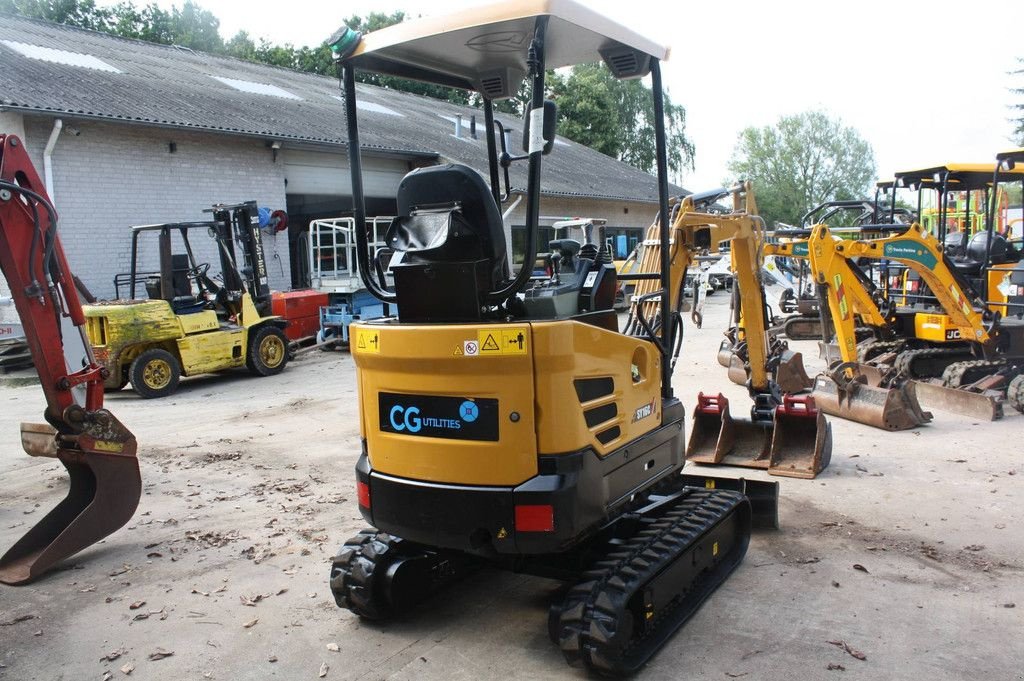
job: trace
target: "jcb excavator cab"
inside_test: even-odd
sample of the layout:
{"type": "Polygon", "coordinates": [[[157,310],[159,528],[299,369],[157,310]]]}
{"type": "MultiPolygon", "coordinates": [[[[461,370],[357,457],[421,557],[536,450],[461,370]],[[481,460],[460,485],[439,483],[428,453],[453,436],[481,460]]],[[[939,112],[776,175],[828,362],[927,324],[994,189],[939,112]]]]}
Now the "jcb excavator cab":
{"type": "MultiPolygon", "coordinates": [[[[394,289],[373,278],[367,236],[357,229],[359,272],[368,291],[396,308],[398,316],[353,324],[353,357],[359,374],[362,453],[355,469],[359,509],[373,527],[348,540],[332,563],[331,587],[339,605],[367,618],[380,619],[407,608],[479,562],[579,583],[551,612],[549,633],[570,661],[604,673],[630,672],[643,664],[743,558],[752,521],[750,504],[741,493],[688,486],[682,475],[684,410],[670,386],[674,322],[669,304],[643,335],[626,335],[600,320],[587,300],[612,266],[592,251],[575,253],[571,291],[533,281],[538,242],[543,156],[554,150],[555,107],[545,102],[545,70],[600,60],[620,79],[651,76],[655,110],[660,215],[668,216],[668,185],[660,65],[667,49],[571,0],[498,3],[444,17],[405,22],[364,36],[344,27],[329,40],[341,69],[356,225],[365,221],[355,79],[359,69],[474,91],[482,98],[487,156],[484,174],[457,164],[412,171],[397,192],[399,215],[388,231],[394,289]],[[524,265],[513,271],[498,206],[510,196],[509,166],[527,163],[524,265]],[[505,149],[493,102],[516,94],[525,77],[530,92],[522,156],[505,149]],[[600,572],[602,578],[583,577],[587,569],[600,572]]],[[[643,276],[661,283],[661,294],[668,296],[671,274],[666,260],[660,272],[643,276]]],[[[667,246],[669,223],[663,218],[654,229],[667,246]]],[[[776,486],[756,486],[772,503],[776,486]]]]}

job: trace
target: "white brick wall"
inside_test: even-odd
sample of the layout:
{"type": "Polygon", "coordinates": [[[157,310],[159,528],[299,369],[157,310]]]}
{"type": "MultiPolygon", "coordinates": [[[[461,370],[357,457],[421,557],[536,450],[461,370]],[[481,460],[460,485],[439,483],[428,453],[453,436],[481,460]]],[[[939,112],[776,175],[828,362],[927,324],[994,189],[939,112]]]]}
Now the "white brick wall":
{"type": "MultiPolygon", "coordinates": [[[[100,298],[113,298],[115,273],[130,271],[130,225],[208,220],[212,216],[201,212],[215,203],[232,203],[253,200],[271,209],[285,208],[284,165],[280,158],[274,164],[271,151],[261,140],[116,124],[64,120],[65,127],[52,154],[55,204],[60,216],[60,234],[72,268],[92,292],[100,298]],[[69,125],[81,131],[79,137],[68,133],[69,125]],[[176,143],[176,153],[169,153],[169,142],[176,143]]],[[[282,290],[290,287],[287,235],[263,236],[271,288],[282,290]]],[[[26,146],[39,174],[43,174],[42,153],[54,122],[51,118],[25,117],[26,146]]],[[[211,263],[211,274],[220,271],[215,242],[199,230],[190,238],[198,260],[211,263]]],[[[142,269],[157,269],[157,239],[139,239],[142,269]]]]}

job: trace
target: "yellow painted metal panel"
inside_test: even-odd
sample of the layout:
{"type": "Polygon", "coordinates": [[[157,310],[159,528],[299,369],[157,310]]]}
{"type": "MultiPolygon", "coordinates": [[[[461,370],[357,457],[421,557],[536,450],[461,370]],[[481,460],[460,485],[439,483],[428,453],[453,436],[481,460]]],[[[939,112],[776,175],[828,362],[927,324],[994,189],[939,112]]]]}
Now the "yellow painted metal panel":
{"type": "Polygon", "coordinates": [[[183,373],[187,375],[217,371],[244,365],[247,334],[247,330],[243,328],[195,334],[179,339],[177,344],[182,363],[183,373]]]}
{"type": "Polygon", "coordinates": [[[219,324],[216,313],[212,310],[205,310],[200,312],[186,315],[180,315],[179,318],[183,332],[189,334],[215,330],[219,329],[219,324]]]}
{"type": "Polygon", "coordinates": [[[660,357],[653,343],[571,320],[531,323],[536,383],[538,449],[545,454],[569,453],[590,446],[601,456],[661,425],[662,416],[660,389],[660,357]],[[581,403],[574,384],[577,379],[610,377],[615,385],[611,395],[581,403]],[[611,412],[607,405],[615,405],[614,417],[588,426],[585,413],[591,410],[596,414],[611,412]],[[616,427],[620,430],[617,437],[610,437],[616,427]],[[603,443],[597,437],[604,433],[607,441],[603,443]],[[603,413],[595,410],[606,406],[603,413]]]}
{"type": "Polygon", "coordinates": [[[357,350],[352,354],[357,367],[361,406],[361,431],[366,440],[371,464],[375,470],[404,478],[458,484],[483,485],[515,485],[537,475],[537,453],[534,416],[533,363],[529,325],[517,324],[515,328],[526,331],[525,354],[466,354],[467,343],[476,344],[481,329],[498,334],[510,328],[503,325],[442,325],[352,324],[354,338],[375,339],[378,352],[357,350]],[[429,437],[383,431],[380,422],[379,394],[383,392],[411,395],[498,399],[498,441],[429,437]]]}

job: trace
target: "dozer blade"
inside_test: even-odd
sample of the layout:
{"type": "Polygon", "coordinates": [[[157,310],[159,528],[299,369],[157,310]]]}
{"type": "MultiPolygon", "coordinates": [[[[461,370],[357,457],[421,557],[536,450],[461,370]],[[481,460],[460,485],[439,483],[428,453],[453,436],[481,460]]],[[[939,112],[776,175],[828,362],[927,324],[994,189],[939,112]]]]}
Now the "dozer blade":
{"type": "Polygon", "coordinates": [[[775,409],[768,472],[773,475],[811,479],[827,467],[830,461],[832,448],[831,425],[827,423],[823,413],[816,408],[815,400],[809,396],[784,395],[782,404],[775,409]]]}
{"type": "Polygon", "coordinates": [[[803,364],[801,353],[785,349],[781,354],[775,372],[775,382],[783,393],[800,393],[808,390],[814,385],[814,381],[809,377],[803,364]]]}
{"type": "Polygon", "coordinates": [[[974,392],[967,390],[947,387],[927,381],[909,381],[908,384],[912,384],[919,400],[925,407],[958,414],[982,420],[993,421],[1003,417],[1003,407],[997,391],[974,392]]]}
{"type": "Polygon", "coordinates": [[[768,469],[771,438],[771,424],[733,419],[729,412],[729,401],[722,394],[708,395],[699,393],[698,404],[694,412],[694,423],[687,448],[686,459],[694,463],[713,465],[721,464],[764,469],[768,469]]]}
{"type": "Polygon", "coordinates": [[[914,387],[910,381],[899,387],[889,389],[869,386],[863,376],[846,380],[842,373],[842,364],[831,376],[823,374],[818,376],[811,394],[819,408],[827,414],[890,431],[911,429],[927,423],[932,420],[932,415],[922,410],[918,402],[914,387]],[[841,384],[832,376],[839,376],[841,384]]]}
{"type": "Polygon", "coordinates": [[[56,446],[55,430],[46,425],[22,424],[22,439],[26,452],[34,456],[47,456],[59,459],[69,473],[70,486],[67,496],[0,558],[0,582],[15,585],[31,582],[57,563],[107,536],[127,523],[136,510],[141,494],[141,480],[134,437],[128,433],[125,440],[117,441],[114,433],[111,440],[96,440],[81,435],[81,449],[67,449],[56,446]],[[110,452],[96,451],[105,446],[119,451],[110,452]]]}

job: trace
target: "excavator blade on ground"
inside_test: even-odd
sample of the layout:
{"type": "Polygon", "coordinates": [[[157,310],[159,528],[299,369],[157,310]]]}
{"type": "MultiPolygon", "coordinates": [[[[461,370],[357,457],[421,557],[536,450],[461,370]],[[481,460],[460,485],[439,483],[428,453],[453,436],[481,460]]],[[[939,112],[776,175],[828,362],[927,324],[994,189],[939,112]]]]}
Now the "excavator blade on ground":
{"type": "Polygon", "coordinates": [[[1000,419],[1004,416],[1000,391],[988,389],[977,391],[961,388],[951,388],[932,381],[909,381],[908,384],[913,384],[913,388],[921,404],[930,409],[959,414],[982,420],[991,421],[1000,419]]]}
{"type": "Polygon", "coordinates": [[[34,580],[62,560],[106,537],[126,524],[134,514],[141,496],[141,478],[134,437],[108,412],[101,410],[92,415],[106,420],[101,433],[77,435],[78,448],[62,447],[56,431],[50,425],[22,423],[22,446],[29,455],[57,458],[69,474],[69,489],[66,497],[31,529],[0,558],[0,582],[11,585],[25,584],[34,580]]]}
{"type": "Polygon", "coordinates": [[[707,395],[700,393],[687,450],[687,460],[694,463],[710,465],[731,465],[766,470],[769,474],[793,477],[813,478],[829,464],[831,453],[831,428],[810,398],[786,395],[782,404],[774,409],[772,420],[734,419],[729,412],[729,400],[722,395],[707,395]]]}
{"type": "Polygon", "coordinates": [[[853,369],[853,364],[840,364],[828,374],[822,374],[817,377],[811,395],[820,409],[828,414],[890,431],[911,429],[930,422],[932,418],[931,412],[923,411],[917,399],[914,385],[910,382],[895,388],[882,388],[869,385],[867,379],[861,375],[848,376],[846,372],[853,369]]]}

